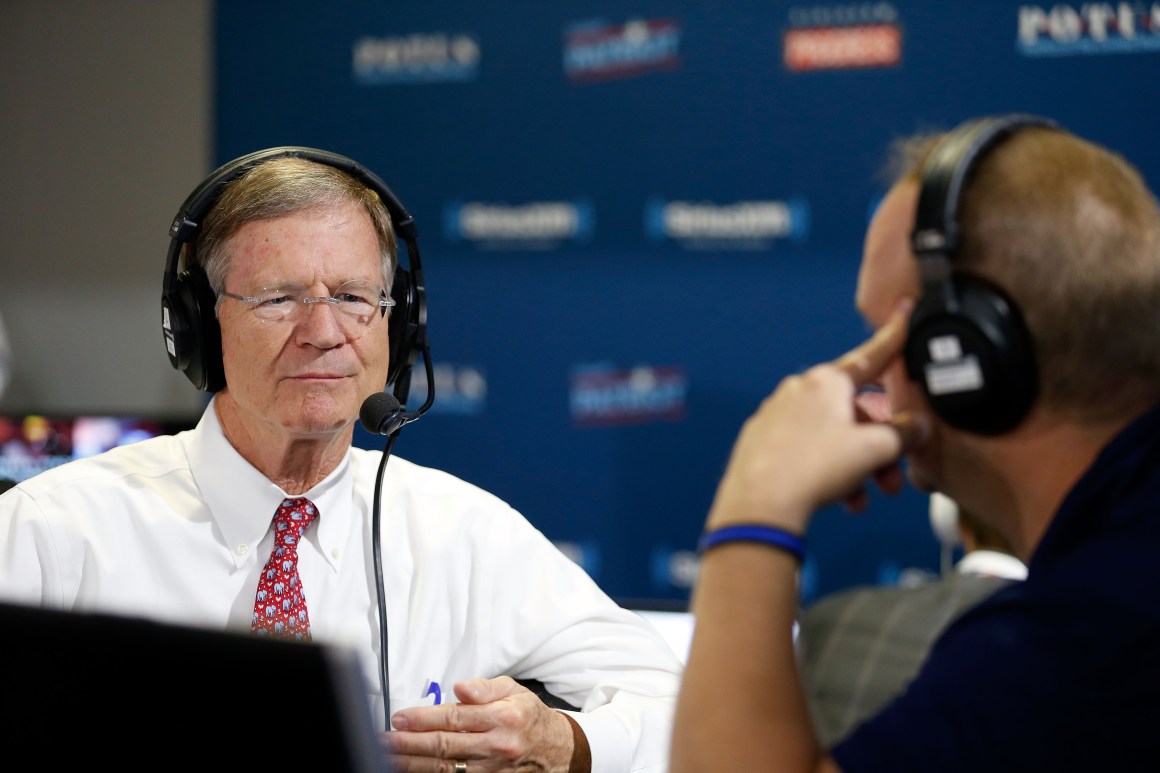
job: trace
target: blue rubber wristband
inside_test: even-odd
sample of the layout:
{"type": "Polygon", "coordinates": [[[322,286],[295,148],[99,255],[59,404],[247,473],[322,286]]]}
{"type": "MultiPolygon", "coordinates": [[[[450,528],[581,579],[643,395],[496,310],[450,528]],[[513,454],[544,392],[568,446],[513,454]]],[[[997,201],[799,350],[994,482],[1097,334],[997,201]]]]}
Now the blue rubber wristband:
{"type": "Polygon", "coordinates": [[[800,536],[779,528],[756,524],[744,524],[724,527],[704,534],[698,542],[698,552],[702,553],[716,546],[733,542],[746,542],[757,543],[781,549],[791,554],[800,562],[804,562],[806,551],[806,541],[800,536]]]}

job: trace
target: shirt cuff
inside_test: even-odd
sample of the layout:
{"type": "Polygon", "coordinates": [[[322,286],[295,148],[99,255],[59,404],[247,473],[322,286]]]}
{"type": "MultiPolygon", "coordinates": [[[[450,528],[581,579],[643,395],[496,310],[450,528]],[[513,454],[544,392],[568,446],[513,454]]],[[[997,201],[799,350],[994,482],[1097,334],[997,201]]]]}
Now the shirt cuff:
{"type": "Polygon", "coordinates": [[[633,756],[630,738],[617,717],[598,713],[565,711],[582,729],[588,741],[592,759],[592,773],[621,773],[632,770],[632,760],[633,756]]]}

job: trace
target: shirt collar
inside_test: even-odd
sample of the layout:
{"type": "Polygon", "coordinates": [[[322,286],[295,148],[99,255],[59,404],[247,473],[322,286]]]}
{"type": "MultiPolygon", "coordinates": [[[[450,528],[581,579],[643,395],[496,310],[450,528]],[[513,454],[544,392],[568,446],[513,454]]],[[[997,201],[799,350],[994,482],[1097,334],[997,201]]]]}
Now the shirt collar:
{"type": "MultiPolygon", "coordinates": [[[[237,567],[251,560],[250,555],[268,531],[279,504],[289,495],[243,458],[224,435],[211,399],[190,439],[187,449],[192,474],[214,521],[230,549],[237,567]]],[[[352,516],[351,497],[353,480],[349,449],[340,464],[324,479],[302,495],[311,500],[319,510],[317,538],[323,556],[333,564],[340,537],[347,529],[352,516]]]]}
{"type": "Polygon", "coordinates": [[[1015,556],[995,550],[979,549],[966,554],[955,566],[955,571],[960,574],[976,576],[989,576],[1014,580],[1025,580],[1027,575],[1027,567],[1015,556]]]}

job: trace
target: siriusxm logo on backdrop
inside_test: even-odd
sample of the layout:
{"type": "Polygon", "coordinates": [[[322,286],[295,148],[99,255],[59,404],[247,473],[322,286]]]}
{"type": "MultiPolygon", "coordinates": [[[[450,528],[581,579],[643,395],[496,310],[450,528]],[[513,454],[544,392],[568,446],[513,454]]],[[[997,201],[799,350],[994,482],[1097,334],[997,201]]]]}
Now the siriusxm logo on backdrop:
{"type": "Polygon", "coordinates": [[[651,241],[657,243],[672,241],[691,249],[740,249],[753,250],[769,248],[775,239],[786,238],[796,242],[805,241],[809,236],[811,221],[809,202],[803,198],[793,198],[786,201],[772,200],[753,200],[722,204],[708,202],[670,201],[655,196],[646,203],[644,218],[645,235],[651,241]]]}
{"type": "MultiPolygon", "coordinates": [[[[477,415],[485,410],[488,387],[486,376],[482,368],[478,366],[441,362],[433,365],[433,373],[435,384],[435,400],[430,410],[431,414],[460,415],[477,415]]],[[[417,400],[425,399],[427,392],[427,376],[424,368],[416,367],[413,373],[409,402],[414,407],[418,406],[417,400]]]]}
{"type": "Polygon", "coordinates": [[[602,557],[599,542],[594,538],[590,538],[579,541],[554,541],[554,545],[566,556],[582,568],[593,580],[598,580],[601,568],[601,561],[602,557]]]}
{"type": "Polygon", "coordinates": [[[630,369],[616,369],[607,363],[575,366],[570,378],[570,411],[574,424],[581,426],[599,426],[633,424],[664,420],[673,421],[683,419],[686,409],[687,378],[683,367],[640,365],[630,369]]]}
{"type": "Polygon", "coordinates": [[[592,20],[571,24],[565,28],[563,60],[564,71],[571,82],[577,83],[625,78],[679,67],[681,29],[678,23],[669,19],[636,19],[619,25],[609,24],[603,20],[592,20]]]}
{"type": "Polygon", "coordinates": [[[385,84],[471,80],[477,76],[480,57],[480,46],[474,34],[435,32],[385,37],[362,37],[355,42],[352,49],[352,72],[356,81],[366,84],[385,84]]]}
{"type": "MultiPolygon", "coordinates": [[[[677,549],[662,543],[655,546],[650,550],[649,565],[650,584],[655,591],[662,592],[693,589],[698,579],[700,570],[700,559],[696,551],[685,549],[677,549]]],[[[808,553],[799,574],[799,595],[803,601],[816,597],[819,584],[819,571],[816,558],[808,553]]]]}
{"type": "Polygon", "coordinates": [[[824,6],[802,6],[790,8],[788,16],[789,27],[783,34],[783,61],[787,69],[795,72],[817,70],[896,66],[902,59],[902,31],[898,21],[898,11],[892,4],[883,2],[865,2],[851,4],[824,6]]]}
{"type": "Polygon", "coordinates": [[[1019,7],[1016,50],[1026,56],[1054,56],[1154,52],[1160,51],[1160,2],[1120,2],[1110,3],[1055,4],[1048,7],[1025,5],[1019,7]]]}
{"type": "MultiPolygon", "coordinates": [[[[680,549],[661,543],[651,548],[649,560],[649,575],[651,587],[657,592],[669,592],[675,590],[692,590],[698,580],[700,569],[700,558],[694,550],[680,549]]],[[[819,571],[816,558],[808,553],[799,573],[798,585],[800,598],[804,601],[814,598],[817,594],[819,583],[819,571]]]]}
{"type": "Polygon", "coordinates": [[[654,547],[650,552],[650,583],[656,591],[668,591],[674,589],[687,590],[693,588],[699,575],[700,564],[696,551],[674,549],[666,545],[661,544],[654,547]]]}
{"type": "Polygon", "coordinates": [[[825,5],[799,6],[790,8],[788,14],[789,23],[795,27],[829,27],[892,23],[898,21],[898,12],[890,2],[862,2],[842,5],[825,5]]]}
{"type": "Polygon", "coordinates": [[[467,241],[483,248],[552,249],[567,241],[580,242],[589,240],[594,233],[595,211],[591,202],[583,198],[572,201],[543,201],[514,205],[502,203],[467,202],[453,201],[445,204],[443,216],[444,236],[451,242],[467,241]]]}

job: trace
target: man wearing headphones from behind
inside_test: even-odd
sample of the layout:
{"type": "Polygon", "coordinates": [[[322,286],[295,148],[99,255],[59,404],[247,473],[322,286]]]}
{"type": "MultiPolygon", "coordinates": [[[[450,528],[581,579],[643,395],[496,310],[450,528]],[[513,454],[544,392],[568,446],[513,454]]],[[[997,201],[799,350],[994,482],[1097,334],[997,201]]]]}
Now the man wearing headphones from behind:
{"type": "MultiPolygon", "coordinates": [[[[383,735],[394,771],[521,771],[664,771],[681,663],[645,620],[611,601],[583,571],[503,501],[448,474],[352,447],[353,425],[363,403],[390,383],[408,382],[416,346],[426,359],[424,286],[415,249],[408,272],[399,263],[397,236],[414,248],[414,224],[383,182],[350,159],[309,148],[277,148],[245,156],[220,168],[191,194],[174,220],[162,301],[170,362],[213,396],[196,430],[126,446],[45,472],[0,496],[0,594],[10,600],[70,610],[120,613],[163,621],[345,645],[359,652],[377,725],[385,731],[388,713],[395,731],[383,735]],[[516,681],[543,684],[542,697],[516,681]]],[[[373,421],[374,429],[392,437],[419,413],[386,408],[373,421]]]]}
{"type": "Polygon", "coordinates": [[[1031,116],[1004,116],[968,123],[907,158],[907,171],[891,189],[868,228],[856,302],[875,334],[840,358],[784,379],[741,430],[708,516],[693,607],[697,620],[674,725],[672,771],[1070,771],[1154,769],[1160,710],[1160,258],[1160,210],[1140,174],[1119,156],[1031,116]],[[903,487],[902,458],[909,478],[920,489],[942,491],[1001,531],[1028,565],[1028,580],[1004,587],[947,628],[909,689],[829,750],[820,747],[796,673],[792,636],[803,535],[815,510],[835,502],[862,509],[871,481],[890,494],[903,487]],[[853,404],[857,391],[869,383],[884,386],[894,415],[885,423],[862,421],[853,404]]]}

